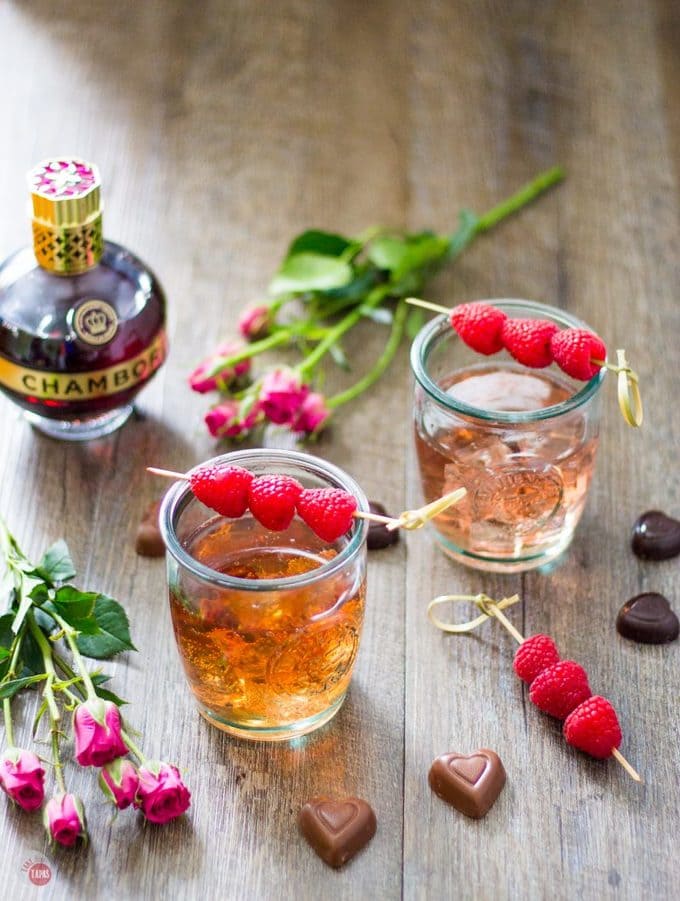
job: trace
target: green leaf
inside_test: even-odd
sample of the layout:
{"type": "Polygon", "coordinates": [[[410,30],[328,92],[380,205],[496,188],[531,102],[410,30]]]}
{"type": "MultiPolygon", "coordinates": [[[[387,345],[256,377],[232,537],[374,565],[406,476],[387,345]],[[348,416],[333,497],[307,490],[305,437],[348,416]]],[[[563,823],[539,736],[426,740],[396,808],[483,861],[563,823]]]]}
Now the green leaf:
{"type": "Polygon", "coordinates": [[[21,581],[20,600],[18,609],[12,624],[12,629],[16,635],[20,630],[24,620],[33,603],[31,595],[33,591],[39,583],[28,575],[24,575],[21,581]]]}
{"type": "Polygon", "coordinates": [[[36,572],[46,580],[52,583],[64,582],[73,578],[76,574],[68,547],[65,541],[60,539],[56,542],[48,549],[39,563],[36,572]]]}
{"type": "Polygon", "coordinates": [[[50,594],[50,590],[46,584],[41,581],[34,586],[29,595],[32,601],[39,606],[45,603],[48,599],[50,594]]]}
{"type": "Polygon", "coordinates": [[[128,703],[127,701],[121,698],[113,692],[107,689],[95,686],[95,690],[98,697],[112,702],[120,707],[128,703]]]}
{"type": "Polygon", "coordinates": [[[136,650],[131,640],[129,632],[129,622],[123,607],[113,599],[99,594],[94,605],[94,616],[98,627],[94,634],[80,635],[76,639],[79,650],[85,655],[97,659],[107,659],[122,651],[129,650],[136,650]]]}
{"type": "Polygon", "coordinates": [[[78,628],[73,620],[81,620],[90,618],[94,611],[96,599],[100,596],[95,592],[83,592],[72,586],[63,586],[57,590],[52,603],[60,615],[70,624],[78,628]]]}
{"type": "Polygon", "coordinates": [[[312,229],[302,233],[295,238],[289,247],[286,255],[286,259],[301,253],[311,253],[335,257],[340,256],[355,243],[340,235],[319,230],[312,229]]]}
{"type": "Polygon", "coordinates": [[[368,257],[378,268],[393,271],[397,269],[402,263],[408,252],[406,241],[401,238],[387,236],[383,236],[374,240],[370,245],[368,251],[368,257]]]}
{"type": "Polygon", "coordinates": [[[0,647],[0,661],[7,659],[10,655],[10,651],[9,649],[4,647],[0,647]]]}
{"type": "Polygon", "coordinates": [[[463,209],[459,215],[459,227],[455,233],[449,237],[449,246],[447,254],[447,259],[453,259],[465,249],[470,242],[474,239],[479,221],[479,217],[473,212],[467,209],[463,209]]]}
{"type": "Polygon", "coordinates": [[[44,663],[40,649],[38,645],[30,631],[26,629],[23,634],[20,659],[23,666],[21,671],[23,675],[38,674],[44,672],[44,663]]]}
{"type": "Polygon", "coordinates": [[[450,238],[444,237],[425,232],[403,238],[386,236],[375,240],[369,248],[369,257],[379,268],[389,270],[397,282],[409,274],[444,260],[450,248],[450,238]]]}
{"type": "Polygon", "coordinates": [[[13,614],[9,613],[0,617],[0,647],[7,649],[11,647],[15,636],[12,629],[13,614]]]}
{"type": "Polygon", "coordinates": [[[26,677],[19,678],[8,681],[0,685],[0,699],[10,698],[23,688],[47,678],[47,674],[43,673],[26,677]]]}
{"type": "Polygon", "coordinates": [[[340,287],[351,281],[353,276],[353,269],[351,265],[335,257],[308,252],[296,254],[286,259],[270,284],[269,289],[270,293],[277,295],[299,292],[307,292],[340,287]]]}
{"type": "Polygon", "coordinates": [[[407,336],[410,340],[414,339],[423,326],[425,319],[424,311],[420,308],[413,307],[409,313],[405,328],[407,336]]]}

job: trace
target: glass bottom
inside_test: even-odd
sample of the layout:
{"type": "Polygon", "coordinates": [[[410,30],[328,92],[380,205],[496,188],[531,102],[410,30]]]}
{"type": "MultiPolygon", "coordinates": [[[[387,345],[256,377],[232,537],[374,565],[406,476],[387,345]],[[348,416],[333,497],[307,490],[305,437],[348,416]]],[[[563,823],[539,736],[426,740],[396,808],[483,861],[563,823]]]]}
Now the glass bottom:
{"type": "Polygon", "coordinates": [[[568,533],[555,544],[537,553],[515,558],[485,556],[460,548],[437,532],[435,534],[436,542],[448,557],[463,565],[477,570],[505,574],[519,573],[532,570],[539,570],[544,573],[551,572],[563,562],[562,556],[571,542],[573,535],[573,531],[568,533]]]}
{"type": "Polygon", "coordinates": [[[102,414],[81,419],[67,420],[50,419],[39,415],[31,411],[24,411],[24,417],[32,426],[45,435],[59,440],[72,441],[85,441],[97,439],[109,434],[122,426],[132,414],[134,407],[130,404],[102,414]]]}
{"type": "Polygon", "coordinates": [[[311,717],[281,726],[257,727],[232,722],[204,707],[199,707],[199,713],[207,722],[221,730],[235,737],[251,741],[286,741],[305,735],[318,729],[330,721],[338,711],[344,702],[346,694],[343,694],[331,707],[311,717]]]}

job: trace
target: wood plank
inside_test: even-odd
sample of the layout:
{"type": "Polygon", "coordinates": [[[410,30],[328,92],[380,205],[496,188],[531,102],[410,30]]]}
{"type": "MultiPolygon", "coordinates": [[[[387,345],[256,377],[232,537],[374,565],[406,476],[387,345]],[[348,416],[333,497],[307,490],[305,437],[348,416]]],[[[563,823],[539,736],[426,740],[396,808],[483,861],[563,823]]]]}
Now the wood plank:
{"type": "MultiPolygon", "coordinates": [[[[673,562],[656,566],[638,562],[626,547],[630,525],[640,510],[656,505],[677,510],[677,480],[669,479],[678,426],[663,400],[679,389],[677,369],[658,363],[671,357],[679,307],[673,298],[677,255],[677,185],[664,129],[653,11],[644,4],[461,4],[454,24],[441,4],[425,3],[416,40],[418,154],[414,155],[411,180],[421,186],[422,207],[415,214],[424,221],[446,216],[452,200],[498,196],[539,166],[561,161],[569,172],[568,182],[551,197],[473,249],[440,290],[447,303],[484,296],[531,296],[563,306],[586,319],[616,346],[625,345],[641,374],[649,416],[641,434],[631,433],[616,412],[611,384],[607,385],[598,473],[586,513],[566,562],[550,576],[499,577],[474,575],[444,561],[421,536],[419,553],[409,553],[406,655],[405,896],[474,898],[671,897],[673,874],[671,839],[665,827],[677,803],[677,754],[667,704],[678,694],[677,648],[645,648],[619,639],[614,630],[614,617],[622,601],[644,589],[672,593],[673,562]],[[615,701],[625,730],[624,751],[645,775],[645,787],[635,786],[613,763],[595,763],[567,748],[556,724],[533,709],[510,667],[516,643],[499,627],[489,623],[474,637],[442,636],[425,621],[424,605],[436,593],[483,591],[505,595],[519,590],[526,603],[509,617],[527,634],[544,631],[554,635],[565,654],[586,664],[594,689],[615,701]],[[509,785],[484,821],[468,822],[431,795],[425,778],[431,759],[449,749],[469,752],[482,745],[496,749],[506,763],[509,785]],[[468,100],[464,108],[438,90],[442,81],[468,100]],[[456,158],[456,166],[446,170],[447,156],[456,158]]],[[[416,464],[411,459],[411,484],[417,493],[416,464]]]]}

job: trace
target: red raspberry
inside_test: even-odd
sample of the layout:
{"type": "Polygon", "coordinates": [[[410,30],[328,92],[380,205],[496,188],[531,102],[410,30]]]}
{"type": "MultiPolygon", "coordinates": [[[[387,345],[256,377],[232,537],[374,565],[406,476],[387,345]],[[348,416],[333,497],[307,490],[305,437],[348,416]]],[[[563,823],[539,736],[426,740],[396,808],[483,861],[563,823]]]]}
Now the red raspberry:
{"type": "Polygon", "coordinates": [[[591,692],[585,670],[578,664],[573,661],[565,660],[556,663],[542,671],[531,683],[530,692],[531,701],[544,712],[559,719],[563,719],[582,702],[591,696],[591,692]]]}
{"type": "Polygon", "coordinates": [[[559,661],[559,653],[554,642],[548,635],[538,634],[524,640],[515,653],[513,668],[520,679],[529,684],[545,669],[551,666],[559,661]]]}
{"type": "Polygon", "coordinates": [[[253,515],[262,525],[273,531],[283,531],[289,526],[295,514],[295,504],[302,490],[302,485],[292,477],[277,474],[259,476],[253,479],[249,489],[248,504],[253,515]]]}
{"type": "Polygon", "coordinates": [[[507,317],[502,311],[488,304],[481,302],[474,302],[455,306],[450,313],[451,326],[465,343],[477,352],[487,355],[493,354],[501,350],[503,346],[501,335],[501,329],[507,317]]]}
{"type": "Polygon", "coordinates": [[[303,490],[297,500],[297,511],[306,524],[321,538],[331,543],[344,534],[352,527],[353,515],[357,507],[356,499],[350,494],[340,489],[327,488],[325,489],[307,489],[303,490]]]}
{"type": "Polygon", "coordinates": [[[553,335],[551,339],[551,349],[555,361],[563,371],[574,378],[585,381],[590,379],[600,371],[601,365],[593,362],[593,360],[605,361],[607,353],[606,346],[598,336],[584,329],[569,328],[553,335]]]}
{"type": "Polygon", "coordinates": [[[204,504],[224,516],[238,518],[244,514],[248,505],[248,491],[253,478],[252,473],[240,467],[234,466],[223,468],[212,465],[197,468],[190,476],[190,485],[195,496],[204,504]]]}
{"type": "Polygon", "coordinates": [[[610,702],[601,696],[592,696],[577,707],[567,718],[563,727],[563,734],[568,743],[596,758],[606,758],[611,756],[613,749],[618,748],[622,740],[622,735],[616,712],[610,702]]]}
{"type": "Polygon", "coordinates": [[[550,345],[551,337],[560,330],[556,324],[547,320],[529,319],[506,319],[502,326],[501,337],[505,347],[515,360],[522,364],[532,368],[542,368],[552,364],[553,356],[550,345]]]}

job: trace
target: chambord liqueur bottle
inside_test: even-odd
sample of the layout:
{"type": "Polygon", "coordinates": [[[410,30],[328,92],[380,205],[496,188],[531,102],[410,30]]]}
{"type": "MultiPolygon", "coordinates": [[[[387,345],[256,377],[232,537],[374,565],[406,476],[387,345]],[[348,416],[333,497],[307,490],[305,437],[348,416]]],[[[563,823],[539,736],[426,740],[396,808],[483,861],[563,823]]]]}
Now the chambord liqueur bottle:
{"type": "Polygon", "coordinates": [[[85,440],[100,437],[120,427],[132,413],[132,400],[164,362],[167,350],[165,331],[165,298],[158,280],[143,262],[122,246],[103,240],[99,173],[95,166],[71,156],[46,160],[28,173],[33,215],[33,246],[17,251],[0,265],[0,389],[25,411],[26,418],[43,433],[66,440],[85,440]]]}

